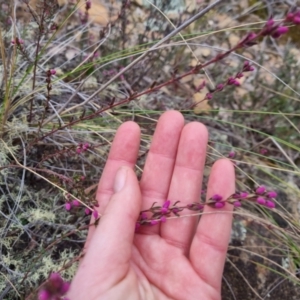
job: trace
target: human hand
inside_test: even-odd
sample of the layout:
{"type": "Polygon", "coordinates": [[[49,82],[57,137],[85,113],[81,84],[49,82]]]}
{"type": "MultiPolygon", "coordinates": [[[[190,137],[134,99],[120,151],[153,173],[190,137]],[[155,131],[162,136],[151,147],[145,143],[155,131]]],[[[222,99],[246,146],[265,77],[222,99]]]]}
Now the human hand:
{"type": "MultiPolygon", "coordinates": [[[[73,281],[68,296],[71,300],[93,299],[192,299],[215,300],[220,299],[221,282],[231,228],[233,206],[228,203],[221,210],[206,206],[199,222],[197,217],[188,217],[169,220],[154,226],[141,226],[135,234],[135,224],[141,210],[148,209],[155,202],[161,205],[168,199],[173,203],[179,200],[182,205],[199,201],[200,197],[208,134],[205,126],[197,122],[193,122],[184,126],[184,119],[180,113],[170,110],[160,117],[146,161],[142,178],[139,184],[133,169],[138,155],[140,132],[138,125],[133,122],[127,122],[120,126],[114,139],[108,159],[98,186],[97,195],[101,217],[98,226],[90,228],[86,245],[86,252],[73,281]]],[[[226,159],[221,159],[214,164],[211,170],[207,192],[208,199],[215,194],[219,194],[226,198],[235,192],[235,178],[233,165],[226,159]]]]}

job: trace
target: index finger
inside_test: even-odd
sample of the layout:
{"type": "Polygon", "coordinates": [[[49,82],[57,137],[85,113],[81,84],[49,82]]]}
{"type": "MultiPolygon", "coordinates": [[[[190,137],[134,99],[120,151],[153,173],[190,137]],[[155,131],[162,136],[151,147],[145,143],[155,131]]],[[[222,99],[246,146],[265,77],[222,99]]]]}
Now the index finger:
{"type": "MultiPolygon", "coordinates": [[[[114,180],[118,170],[121,166],[125,166],[129,167],[133,169],[136,163],[137,158],[139,149],[140,139],[140,127],[134,122],[130,121],[122,124],[118,129],[112,144],[110,152],[101,177],[99,183],[98,188],[96,194],[96,198],[99,205],[98,211],[101,215],[104,212],[109,201],[114,192],[113,191],[114,180]]],[[[87,237],[85,245],[85,252],[89,245],[95,230],[95,226],[90,226],[87,237]]],[[[91,220],[92,224],[94,222],[94,218],[92,216],[91,220]]]]}

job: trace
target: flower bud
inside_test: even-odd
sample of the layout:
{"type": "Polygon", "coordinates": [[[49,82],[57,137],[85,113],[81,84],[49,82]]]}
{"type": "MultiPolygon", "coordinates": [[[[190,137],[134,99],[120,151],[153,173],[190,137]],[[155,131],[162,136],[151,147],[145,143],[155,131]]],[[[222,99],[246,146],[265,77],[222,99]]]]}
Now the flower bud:
{"type": "Polygon", "coordinates": [[[261,195],[265,192],[266,188],[263,186],[259,186],[256,190],[256,194],[261,195]]]}

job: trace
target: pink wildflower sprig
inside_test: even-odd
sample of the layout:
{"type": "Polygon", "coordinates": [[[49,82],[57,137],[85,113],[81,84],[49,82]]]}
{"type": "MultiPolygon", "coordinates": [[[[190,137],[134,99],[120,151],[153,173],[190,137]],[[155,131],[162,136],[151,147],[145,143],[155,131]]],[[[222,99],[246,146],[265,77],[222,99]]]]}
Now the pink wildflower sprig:
{"type": "Polygon", "coordinates": [[[90,144],[88,143],[82,143],[84,144],[79,144],[79,145],[76,150],[76,153],[79,154],[80,154],[87,151],[90,147],[90,144]]]}
{"type": "MultiPolygon", "coordinates": [[[[240,83],[238,79],[244,77],[244,72],[251,72],[255,70],[255,68],[251,65],[249,61],[245,61],[243,65],[243,68],[233,76],[230,76],[225,82],[217,84],[215,90],[210,92],[205,95],[204,99],[198,102],[193,104],[193,107],[205,100],[210,100],[214,97],[214,93],[220,92],[227,86],[240,86],[240,83]]],[[[196,88],[196,92],[200,91],[202,89],[206,86],[206,82],[204,80],[200,85],[200,86],[196,88]]]]}
{"type": "Polygon", "coordinates": [[[65,298],[60,298],[65,295],[68,291],[70,287],[70,283],[64,281],[59,273],[53,273],[49,276],[48,280],[44,286],[40,290],[38,294],[38,298],[39,300],[43,300],[62,299],[67,300],[66,296],[65,298]]]}
{"type": "Polygon", "coordinates": [[[179,206],[180,201],[176,201],[172,206],[170,200],[166,200],[162,206],[158,205],[155,201],[150,209],[141,211],[138,219],[136,225],[136,230],[143,225],[155,225],[160,223],[158,222],[166,222],[167,218],[175,216],[180,217],[180,213],[184,210],[199,212],[203,211],[206,204],[216,209],[220,209],[224,207],[226,203],[232,204],[237,208],[242,206],[242,202],[250,202],[258,204],[270,209],[276,208],[275,207],[274,197],[275,199],[278,194],[274,191],[267,191],[264,186],[258,186],[255,191],[251,193],[245,192],[236,192],[226,199],[224,199],[220,194],[214,194],[208,201],[204,202],[196,202],[183,206],[179,206]]]}
{"type": "MultiPolygon", "coordinates": [[[[71,127],[78,123],[83,121],[92,119],[104,113],[109,109],[112,109],[119,106],[127,104],[136,99],[138,99],[143,96],[160,90],[164,87],[175,83],[188,76],[192,75],[199,74],[200,71],[208,66],[218,62],[227,57],[232,53],[240,49],[246,48],[251,46],[257,44],[259,37],[262,37],[265,32],[265,27],[263,27],[258,33],[250,32],[243,38],[233,47],[224,52],[220,53],[211,59],[204,63],[191,67],[188,71],[184,73],[179,75],[173,76],[168,80],[156,85],[152,89],[147,88],[141,92],[137,92],[129,94],[129,96],[124,99],[115,99],[106,106],[98,109],[90,114],[84,116],[79,119],[72,119],[67,124],[61,125],[54,129],[40,136],[28,145],[27,148],[30,148],[35,143],[48,137],[49,136],[54,134],[60,130],[71,127]]],[[[291,19],[291,15],[285,18],[284,22],[279,22],[271,26],[278,26],[275,28],[282,28],[276,31],[283,35],[286,30],[281,27],[287,27],[285,23],[290,23],[292,21],[294,25],[297,25],[298,19],[292,19],[291,19]]],[[[108,27],[105,27],[100,33],[100,38],[102,39],[108,31],[108,27]]],[[[293,17],[298,17],[298,12],[293,14],[293,17]]],[[[103,90],[104,86],[98,90],[98,92],[103,90]]],[[[194,107],[199,103],[196,103],[191,106],[194,107]]],[[[207,97],[212,97],[211,93],[207,97]]],[[[140,60],[136,60],[135,63],[136,63],[140,60]]],[[[122,74],[120,71],[120,75],[122,74]]],[[[109,84],[109,80],[107,84],[109,84]]],[[[110,79],[113,80],[114,78],[110,79]]]]}
{"type": "Polygon", "coordinates": [[[86,24],[88,22],[89,14],[89,10],[91,9],[92,3],[90,0],[86,0],[85,5],[85,10],[84,14],[80,13],[80,20],[82,24],[86,24]]]}

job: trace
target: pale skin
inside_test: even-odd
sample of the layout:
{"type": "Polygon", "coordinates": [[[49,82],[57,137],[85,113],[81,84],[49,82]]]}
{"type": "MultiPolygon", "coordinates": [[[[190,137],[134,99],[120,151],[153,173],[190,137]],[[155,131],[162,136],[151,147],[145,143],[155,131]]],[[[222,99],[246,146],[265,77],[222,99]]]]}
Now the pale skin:
{"type": "MultiPolygon", "coordinates": [[[[83,299],[95,300],[110,299],[189,299],[220,300],[222,275],[230,236],[232,220],[232,205],[227,203],[223,209],[217,209],[206,206],[199,222],[199,217],[188,217],[169,220],[154,226],[144,226],[135,231],[135,223],[141,210],[150,208],[155,201],[161,205],[168,199],[173,203],[179,200],[181,205],[199,201],[200,197],[208,136],[206,127],[202,123],[194,122],[185,125],[183,117],[179,112],[170,111],[163,114],[159,119],[146,161],[141,181],[139,183],[133,170],[136,162],[140,140],[140,129],[135,122],[126,122],[119,127],[113,142],[108,159],[98,186],[97,197],[101,218],[98,226],[90,228],[85,248],[85,253],[67,296],[72,300],[83,299]]],[[[208,184],[207,199],[216,193],[226,198],[235,192],[235,177],[233,164],[228,159],[220,159],[212,166],[208,184]]]]}

